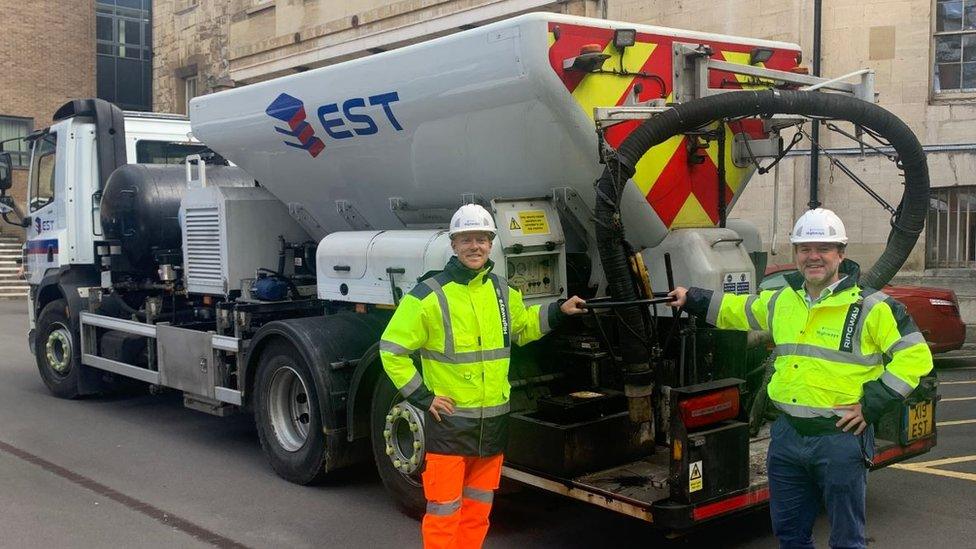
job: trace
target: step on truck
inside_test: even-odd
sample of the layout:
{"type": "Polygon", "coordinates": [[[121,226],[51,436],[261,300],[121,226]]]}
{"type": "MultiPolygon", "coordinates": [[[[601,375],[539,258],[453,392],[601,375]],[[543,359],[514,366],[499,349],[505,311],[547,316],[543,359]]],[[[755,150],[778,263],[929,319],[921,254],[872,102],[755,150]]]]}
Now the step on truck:
{"type": "MultiPolygon", "coordinates": [[[[182,393],[186,407],[212,414],[252,413],[263,450],[276,473],[293,483],[313,483],[371,458],[394,500],[409,513],[423,511],[424,413],[404,401],[381,369],[379,337],[403,294],[444,266],[451,253],[446,228],[451,214],[461,203],[483,204],[500,227],[490,257],[528,304],[546,304],[573,294],[588,299],[589,310],[538,342],[511,350],[511,430],[503,476],[678,531],[761,506],[768,498],[764,461],[769,436],[764,385],[770,370],[768,338],[761,332],[726,332],[666,306],[666,291],[677,284],[754,294],[766,260],[754,225],[728,218],[751,177],[804,147],[813,125],[889,153],[892,177],[904,178],[905,198],[894,217],[887,250],[865,277],[882,285],[901,266],[922,225],[928,185],[924,154],[905,124],[876,105],[872,71],[831,79],[806,75],[794,44],[550,14],[529,14],[388,52],[192,99],[189,117],[124,112],[100,99],[75,99],[58,110],[51,126],[32,134],[29,198],[19,218],[5,196],[3,217],[27,228],[24,260],[29,286],[30,344],[43,382],[56,397],[71,398],[106,391],[123,378],[182,393]]],[[[934,381],[926,380],[901,408],[879,424],[874,468],[929,451],[936,443],[934,381]]],[[[10,188],[9,170],[0,169],[0,188],[10,188]]]]}

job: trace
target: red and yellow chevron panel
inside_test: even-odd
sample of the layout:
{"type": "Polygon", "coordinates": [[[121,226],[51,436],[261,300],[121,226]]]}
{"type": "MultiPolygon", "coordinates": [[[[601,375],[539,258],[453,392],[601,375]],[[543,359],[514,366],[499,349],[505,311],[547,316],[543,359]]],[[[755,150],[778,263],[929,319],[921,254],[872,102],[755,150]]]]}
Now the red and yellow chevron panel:
{"type": "MultiPolygon", "coordinates": [[[[670,101],[672,89],[672,45],[674,41],[702,43],[696,39],[638,33],[635,45],[625,49],[623,55],[612,45],[613,30],[555,23],[549,23],[549,56],[551,66],[584,112],[592,119],[593,107],[622,106],[631,95],[638,103],[661,97],[670,101]],[[660,79],[637,75],[620,75],[563,70],[563,60],[579,55],[581,47],[594,45],[610,56],[603,65],[606,71],[623,67],[627,72],[657,75],[660,79]]],[[[716,226],[719,222],[718,145],[714,140],[709,143],[703,163],[688,164],[688,137],[676,136],[650,150],[637,164],[634,181],[645,195],[648,202],[668,228],[716,226]]],[[[726,126],[725,165],[726,169],[725,202],[731,207],[755,169],[751,167],[739,168],[732,161],[733,135],[743,132],[755,138],[764,137],[760,120],[742,120],[726,126]]],[[[712,71],[709,85],[714,88],[743,89],[764,88],[766,83],[738,75],[712,71]]],[[[748,65],[752,45],[712,42],[713,58],[748,65]]],[[[775,50],[764,66],[787,71],[795,66],[798,52],[790,50],[775,50]]],[[[611,126],[606,132],[607,143],[616,148],[640,124],[637,120],[611,126]]]]}

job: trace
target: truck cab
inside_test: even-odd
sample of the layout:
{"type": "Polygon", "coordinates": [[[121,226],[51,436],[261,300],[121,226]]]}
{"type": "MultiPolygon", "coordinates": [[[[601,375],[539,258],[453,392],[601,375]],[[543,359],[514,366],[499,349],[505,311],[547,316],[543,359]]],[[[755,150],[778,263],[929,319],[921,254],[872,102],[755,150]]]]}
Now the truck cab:
{"type": "Polygon", "coordinates": [[[23,208],[26,241],[23,249],[25,275],[30,287],[28,298],[31,335],[31,351],[35,350],[33,334],[37,315],[51,300],[64,299],[70,304],[78,297],[66,281],[98,277],[95,252],[96,243],[103,237],[99,210],[101,193],[112,169],[124,164],[182,164],[186,156],[204,151],[206,147],[192,138],[188,118],[178,115],[119,111],[115,106],[106,110],[122,122],[121,131],[101,130],[96,118],[97,114],[94,100],[74,101],[59,109],[52,125],[31,135],[31,154],[27,203],[23,208]]]}

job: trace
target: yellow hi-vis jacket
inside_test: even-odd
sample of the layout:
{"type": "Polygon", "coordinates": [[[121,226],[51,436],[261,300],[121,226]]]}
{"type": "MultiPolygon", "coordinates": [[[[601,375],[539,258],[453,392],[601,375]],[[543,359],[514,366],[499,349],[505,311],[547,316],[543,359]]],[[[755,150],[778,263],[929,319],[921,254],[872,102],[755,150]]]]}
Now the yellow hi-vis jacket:
{"type": "Polygon", "coordinates": [[[833,407],[861,402],[863,415],[870,422],[875,422],[894,403],[909,395],[933,366],[932,357],[924,338],[902,304],[882,292],[858,288],[856,281],[859,270],[856,263],[845,259],[839,271],[848,276],[839,282],[832,293],[809,306],[806,300],[803,275],[797,272],[786,275],[787,285],[779,290],[768,290],[755,295],[713,294],[710,290],[690,289],[686,309],[695,314],[704,314],[707,322],[721,329],[769,331],[775,344],[775,371],[768,386],[768,393],[775,406],[794,418],[833,418],[839,414],[833,407]]]}
{"type": "Polygon", "coordinates": [[[503,453],[507,439],[507,419],[511,386],[508,378],[511,343],[524,345],[545,335],[563,316],[555,302],[545,309],[540,306],[525,307],[520,292],[509,287],[505,279],[491,272],[491,260],[480,272],[469,270],[454,256],[442,272],[421,282],[402,299],[381,338],[380,351],[384,368],[396,387],[410,403],[427,412],[435,395],[449,397],[455,401],[455,413],[450,415],[441,414],[441,422],[434,420],[428,413],[425,419],[426,451],[433,453],[484,457],[503,453]],[[419,351],[423,373],[418,372],[410,355],[419,351]]]}

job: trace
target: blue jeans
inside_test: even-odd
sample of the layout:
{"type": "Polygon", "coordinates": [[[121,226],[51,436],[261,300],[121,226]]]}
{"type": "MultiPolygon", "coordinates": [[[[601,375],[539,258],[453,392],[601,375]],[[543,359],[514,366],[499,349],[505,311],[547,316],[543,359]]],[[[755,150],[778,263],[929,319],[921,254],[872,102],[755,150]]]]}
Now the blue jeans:
{"type": "Polygon", "coordinates": [[[799,435],[786,418],[781,416],[773,423],[767,461],[770,495],[770,507],[773,529],[782,549],[814,548],[812,529],[821,504],[825,505],[831,527],[829,543],[831,548],[865,548],[865,504],[867,473],[865,457],[872,457],[874,450],[873,426],[859,436],[848,433],[841,433],[818,436],[799,435]]]}

